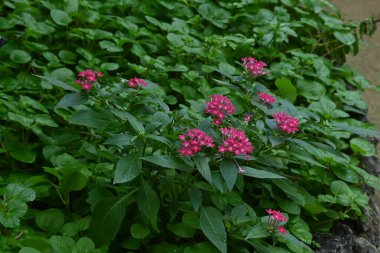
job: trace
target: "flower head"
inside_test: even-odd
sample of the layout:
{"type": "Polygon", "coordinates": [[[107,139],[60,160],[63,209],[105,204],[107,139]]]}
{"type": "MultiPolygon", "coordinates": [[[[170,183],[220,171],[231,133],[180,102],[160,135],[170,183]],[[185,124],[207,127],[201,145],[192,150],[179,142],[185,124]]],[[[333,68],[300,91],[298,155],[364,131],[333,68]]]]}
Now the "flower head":
{"type": "Polygon", "coordinates": [[[98,80],[98,78],[103,76],[103,74],[102,73],[98,71],[94,71],[90,69],[85,70],[80,72],[79,71],[78,78],[75,82],[79,84],[81,84],[83,90],[89,91],[97,80],[98,80]]]}
{"type": "Polygon", "coordinates": [[[286,222],[288,220],[281,212],[281,211],[269,209],[268,209],[265,211],[269,214],[268,225],[268,229],[272,232],[274,232],[276,227],[277,227],[277,231],[284,235],[286,231],[284,227],[278,225],[282,222],[286,222]]]}
{"type": "Polygon", "coordinates": [[[273,96],[269,94],[263,92],[259,92],[258,95],[259,99],[264,102],[264,103],[268,105],[272,104],[276,102],[276,98],[273,96]]]}
{"type": "Polygon", "coordinates": [[[213,116],[215,116],[214,120],[214,124],[219,126],[222,122],[222,121],[226,116],[226,114],[232,114],[235,112],[235,108],[230,100],[226,97],[222,95],[217,94],[213,94],[215,95],[210,96],[211,100],[212,101],[206,102],[207,108],[205,108],[205,112],[213,116]]]}
{"type": "Polygon", "coordinates": [[[223,136],[223,145],[222,145],[218,147],[218,151],[221,153],[226,153],[228,152],[238,156],[239,155],[245,155],[248,160],[248,154],[252,153],[253,152],[253,148],[251,143],[247,137],[246,137],[244,132],[231,127],[228,128],[221,128],[220,130],[223,136]]]}
{"type": "Polygon", "coordinates": [[[280,129],[285,132],[289,134],[292,133],[299,131],[299,122],[297,118],[293,116],[287,115],[286,113],[282,112],[277,112],[279,113],[275,113],[273,116],[280,129]]]}
{"type": "Polygon", "coordinates": [[[268,72],[264,69],[267,65],[265,62],[261,61],[257,61],[255,58],[251,57],[246,57],[248,58],[243,58],[241,59],[245,68],[245,72],[254,76],[255,77],[256,77],[267,74],[268,72]]]}
{"type": "Polygon", "coordinates": [[[247,113],[244,117],[244,121],[245,123],[249,123],[249,122],[251,119],[252,115],[248,114],[247,113]]]}
{"type": "Polygon", "coordinates": [[[186,131],[188,132],[186,133],[178,136],[178,140],[182,140],[182,147],[179,151],[180,155],[183,156],[193,156],[193,155],[201,150],[202,146],[208,147],[212,147],[216,146],[213,143],[213,139],[200,129],[191,129],[186,131]]]}
{"type": "Polygon", "coordinates": [[[131,89],[132,88],[136,89],[142,86],[146,87],[148,84],[142,79],[135,77],[128,80],[128,85],[131,89]]]}

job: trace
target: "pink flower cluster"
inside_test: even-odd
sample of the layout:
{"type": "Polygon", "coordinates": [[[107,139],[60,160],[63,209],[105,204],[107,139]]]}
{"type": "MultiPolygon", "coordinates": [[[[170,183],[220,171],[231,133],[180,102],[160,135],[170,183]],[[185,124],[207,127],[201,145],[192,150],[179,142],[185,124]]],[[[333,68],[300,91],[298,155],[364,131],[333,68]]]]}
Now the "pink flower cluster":
{"type": "Polygon", "coordinates": [[[244,121],[245,123],[249,123],[252,117],[252,115],[250,114],[246,114],[244,117],[244,121]]]}
{"type": "Polygon", "coordinates": [[[137,89],[137,88],[142,86],[146,87],[148,84],[142,79],[135,77],[128,80],[128,86],[131,88],[137,89]]]}
{"type": "Polygon", "coordinates": [[[76,75],[80,78],[75,81],[75,82],[82,85],[82,89],[89,91],[94,84],[94,82],[96,82],[98,78],[103,76],[103,74],[102,73],[98,71],[94,71],[89,69],[86,70],[78,73],[80,74],[76,75]]]}
{"type": "Polygon", "coordinates": [[[252,152],[253,148],[251,143],[247,137],[246,137],[244,132],[231,127],[228,128],[221,128],[220,130],[223,135],[224,138],[223,145],[218,147],[218,152],[223,153],[229,152],[234,154],[235,155],[245,155],[248,160],[248,154],[252,152]]]}
{"type": "Polygon", "coordinates": [[[246,70],[246,72],[251,74],[256,77],[267,74],[268,72],[264,69],[267,65],[266,63],[262,61],[258,61],[254,58],[253,57],[249,57],[247,58],[243,58],[241,59],[246,70]]]}
{"type": "Polygon", "coordinates": [[[273,230],[273,229],[277,227],[278,232],[282,234],[283,235],[285,234],[286,230],[283,226],[279,226],[279,225],[281,222],[285,222],[288,220],[280,211],[269,209],[266,210],[266,211],[270,216],[269,215],[268,225],[269,229],[273,230]]]}
{"type": "Polygon", "coordinates": [[[205,110],[205,112],[213,116],[215,116],[214,120],[214,124],[216,125],[220,125],[221,124],[223,119],[226,117],[226,113],[231,114],[235,113],[235,108],[230,100],[226,97],[222,95],[216,94],[215,94],[210,97],[211,101],[210,102],[206,102],[207,107],[205,110]]]}
{"type": "Polygon", "coordinates": [[[182,140],[182,147],[179,151],[182,157],[183,156],[192,156],[196,153],[200,151],[202,146],[210,147],[214,147],[215,146],[213,143],[213,139],[200,129],[191,129],[186,131],[188,132],[177,137],[181,140],[182,140]]]}
{"type": "Polygon", "coordinates": [[[259,99],[264,102],[264,103],[268,105],[271,104],[275,103],[276,102],[276,98],[273,96],[269,94],[263,92],[259,92],[258,95],[259,99]]]}
{"type": "Polygon", "coordinates": [[[282,112],[277,112],[279,113],[275,113],[273,116],[280,129],[285,132],[289,134],[292,133],[299,131],[299,122],[297,118],[293,116],[287,115],[286,113],[282,112]]]}

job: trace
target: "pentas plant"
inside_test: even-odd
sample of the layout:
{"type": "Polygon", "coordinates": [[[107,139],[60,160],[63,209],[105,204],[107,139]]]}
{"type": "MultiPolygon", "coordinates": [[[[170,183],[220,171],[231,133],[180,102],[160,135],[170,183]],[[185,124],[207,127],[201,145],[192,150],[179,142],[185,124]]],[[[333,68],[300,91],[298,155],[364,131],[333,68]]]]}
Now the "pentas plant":
{"type": "MultiPolygon", "coordinates": [[[[178,106],[169,106],[165,103],[167,95],[160,86],[136,77],[129,79],[128,90],[110,77],[106,85],[97,85],[94,93],[78,92],[66,95],[60,107],[73,107],[78,110],[74,115],[70,115],[74,110],[57,110],[72,123],[90,129],[85,131],[80,127],[76,133],[84,143],[74,152],[62,145],[62,153],[44,152],[51,157],[53,165],[45,170],[56,178],[54,183],[63,199],[63,204],[68,213],[63,217],[71,217],[70,211],[75,209],[70,198],[72,192],[79,192],[73,196],[83,196],[85,208],[81,214],[91,219],[88,231],[80,231],[92,238],[97,245],[111,252],[118,252],[122,246],[131,251],[156,253],[170,251],[169,245],[179,252],[200,252],[199,247],[205,252],[249,252],[253,251],[274,252],[312,252],[308,246],[312,241],[309,222],[331,220],[331,214],[341,216],[359,212],[365,205],[365,198],[358,194],[358,189],[351,190],[341,179],[348,170],[334,174],[324,168],[339,169],[347,163],[344,156],[334,156],[328,149],[322,150],[328,144],[320,142],[308,124],[314,120],[279,96],[272,95],[270,89],[250,79],[240,78],[233,79],[235,89],[224,88],[225,95],[213,94],[206,100],[192,100],[178,106]],[[351,203],[334,202],[335,195],[348,194],[344,199],[352,199],[351,203]],[[157,245],[157,241],[165,241],[163,249],[157,245]],[[76,106],[89,100],[92,102],[80,107],[76,106]],[[288,218],[279,210],[283,210],[290,214],[288,218]],[[298,118],[308,119],[302,125],[298,118]],[[146,83],[153,86],[142,90],[146,83]],[[326,185],[331,183],[331,192],[326,185]],[[87,99],[77,99],[81,95],[87,99]],[[79,178],[75,183],[71,178],[79,178]]],[[[88,71],[79,78],[94,83],[94,75],[88,71]]],[[[317,134],[321,136],[330,129],[318,122],[314,122],[321,131],[317,134]]],[[[258,74],[260,65],[250,75],[258,74]]]]}
{"type": "Polygon", "coordinates": [[[103,73],[102,73],[98,71],[94,71],[90,69],[89,69],[79,72],[77,76],[78,78],[75,82],[79,84],[81,84],[82,89],[87,91],[91,91],[90,90],[98,79],[98,78],[103,76],[103,73]]]}
{"type": "Polygon", "coordinates": [[[264,75],[268,73],[264,68],[268,66],[267,65],[265,62],[256,60],[255,58],[251,57],[246,57],[241,59],[243,63],[243,65],[245,69],[245,73],[253,76],[254,77],[258,77],[264,75]]]}

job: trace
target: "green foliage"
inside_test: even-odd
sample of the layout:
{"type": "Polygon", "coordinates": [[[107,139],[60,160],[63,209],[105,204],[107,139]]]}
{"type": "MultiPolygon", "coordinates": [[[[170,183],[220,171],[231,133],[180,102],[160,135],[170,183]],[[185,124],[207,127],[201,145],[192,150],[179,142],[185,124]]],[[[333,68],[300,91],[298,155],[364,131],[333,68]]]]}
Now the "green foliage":
{"type": "Polygon", "coordinates": [[[130,1],[21,1],[5,0],[0,19],[0,33],[10,41],[0,49],[1,64],[0,129],[0,192],[1,250],[5,252],[176,252],[311,252],[312,232],[327,232],[334,222],[341,219],[359,219],[368,205],[368,198],[360,189],[363,184],[379,188],[379,180],[358,166],[360,157],[375,155],[375,148],[365,137],[378,135],[369,124],[356,120],[367,112],[360,91],[370,85],[363,77],[344,65],[346,54],[358,52],[358,33],[371,33],[373,28],[341,21],[339,14],[328,2],[303,0],[223,1],[130,1]],[[219,131],[204,112],[204,103],[213,94],[222,94],[230,98],[237,112],[226,118],[223,127],[232,126],[244,131],[255,148],[249,157],[221,155],[214,149],[198,153],[193,157],[179,156],[179,135],[192,128],[202,129],[220,145],[222,141],[219,131]],[[267,62],[269,74],[256,79],[244,75],[239,58],[251,56],[267,62]],[[298,118],[301,123],[299,133],[289,135],[279,131],[272,115],[280,110],[298,118]],[[90,68],[102,71],[106,74],[88,93],[74,81],[76,72],[90,68]],[[282,209],[289,219],[281,224],[287,231],[284,235],[269,229],[265,209],[282,209]],[[274,91],[278,102],[268,107],[258,99],[257,92],[274,91]],[[126,80],[135,76],[142,77],[149,86],[136,90],[129,88],[126,80]],[[251,122],[242,121],[246,112],[252,116],[251,122]],[[347,83],[358,90],[346,90],[347,83]]]}

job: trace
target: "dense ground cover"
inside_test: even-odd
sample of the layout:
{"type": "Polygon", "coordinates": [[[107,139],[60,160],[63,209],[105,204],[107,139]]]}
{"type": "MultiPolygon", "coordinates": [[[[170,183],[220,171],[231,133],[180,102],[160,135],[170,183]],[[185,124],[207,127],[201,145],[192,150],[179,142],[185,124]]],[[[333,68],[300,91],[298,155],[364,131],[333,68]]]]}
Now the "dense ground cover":
{"type": "Polygon", "coordinates": [[[374,146],[364,138],[377,134],[370,125],[359,120],[367,113],[360,91],[369,85],[361,75],[344,66],[346,53],[357,53],[359,35],[373,31],[370,23],[355,24],[342,22],[336,10],[327,2],[304,0],[220,1],[104,1],[5,1],[0,20],[0,34],[8,38],[9,43],[0,49],[1,121],[0,134],[1,197],[0,201],[1,247],[6,252],[251,252],[311,252],[313,231],[327,232],[338,219],[362,219],[363,210],[368,207],[368,198],[360,189],[363,184],[378,188],[379,180],[360,166],[360,157],[375,155],[374,146]]]}

